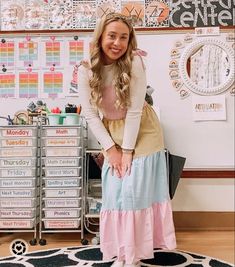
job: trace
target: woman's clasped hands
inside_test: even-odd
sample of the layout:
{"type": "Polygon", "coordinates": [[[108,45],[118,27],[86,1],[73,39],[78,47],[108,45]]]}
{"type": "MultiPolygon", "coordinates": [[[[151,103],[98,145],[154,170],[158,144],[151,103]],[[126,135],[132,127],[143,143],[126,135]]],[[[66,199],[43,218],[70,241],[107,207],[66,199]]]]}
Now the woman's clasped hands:
{"type": "Polygon", "coordinates": [[[112,175],[116,175],[119,178],[123,178],[126,174],[129,175],[131,174],[131,168],[133,157],[132,153],[126,153],[124,152],[120,149],[116,148],[116,146],[114,146],[107,150],[107,152],[110,169],[112,175]]]}

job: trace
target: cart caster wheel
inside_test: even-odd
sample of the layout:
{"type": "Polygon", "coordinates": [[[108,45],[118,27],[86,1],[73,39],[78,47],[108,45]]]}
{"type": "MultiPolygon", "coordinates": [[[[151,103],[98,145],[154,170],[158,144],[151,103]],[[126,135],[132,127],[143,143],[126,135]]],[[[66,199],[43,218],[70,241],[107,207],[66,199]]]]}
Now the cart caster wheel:
{"type": "Polygon", "coordinates": [[[40,239],[39,242],[40,245],[42,246],[46,245],[46,240],[44,239],[40,239]]]}
{"type": "Polygon", "coordinates": [[[31,246],[35,246],[37,244],[37,240],[35,239],[33,239],[29,241],[29,243],[31,246]]]}
{"type": "Polygon", "coordinates": [[[101,242],[100,241],[99,237],[94,237],[94,239],[93,237],[91,241],[92,245],[97,245],[101,242]]]}
{"type": "Polygon", "coordinates": [[[82,245],[88,245],[88,240],[86,239],[82,239],[81,242],[82,245]]]}

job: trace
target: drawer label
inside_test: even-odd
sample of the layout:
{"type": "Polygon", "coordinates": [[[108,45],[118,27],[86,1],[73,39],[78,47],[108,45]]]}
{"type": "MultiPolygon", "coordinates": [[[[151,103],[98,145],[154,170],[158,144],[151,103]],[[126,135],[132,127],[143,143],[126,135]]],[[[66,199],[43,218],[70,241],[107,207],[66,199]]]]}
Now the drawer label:
{"type": "Polygon", "coordinates": [[[34,176],[33,170],[31,169],[2,169],[2,177],[27,177],[34,176]]]}
{"type": "Polygon", "coordinates": [[[1,200],[0,198],[0,206],[6,208],[11,208],[9,207],[16,208],[18,207],[23,208],[21,207],[25,208],[32,207],[34,204],[34,200],[30,199],[12,199],[6,200],[8,199],[1,200]]]}
{"type": "Polygon", "coordinates": [[[45,203],[47,207],[76,207],[80,206],[79,202],[80,201],[76,199],[70,200],[72,199],[48,199],[44,201],[46,202],[45,203]]]}
{"type": "Polygon", "coordinates": [[[49,181],[49,179],[45,181],[47,187],[66,187],[75,186],[79,186],[79,180],[77,179],[65,179],[67,180],[59,179],[50,179],[49,181]]]}
{"type": "Polygon", "coordinates": [[[22,211],[18,210],[3,210],[3,208],[0,212],[0,217],[5,218],[23,217],[24,217],[28,218],[33,217],[33,212],[30,210],[26,210],[22,211]]]}
{"type": "Polygon", "coordinates": [[[59,159],[54,159],[46,158],[45,161],[45,165],[48,166],[77,166],[78,164],[78,160],[74,158],[72,159],[61,159],[57,158],[59,159]]]}
{"type": "Polygon", "coordinates": [[[74,138],[65,138],[61,139],[55,138],[53,139],[47,139],[45,140],[45,144],[48,146],[77,146],[78,144],[78,139],[74,138]]]}
{"type": "Polygon", "coordinates": [[[33,190],[25,190],[27,189],[21,190],[17,190],[11,189],[7,190],[5,189],[0,191],[0,196],[3,197],[32,197],[34,194],[33,190]]]}
{"type": "Polygon", "coordinates": [[[67,128],[55,128],[53,129],[46,129],[47,136],[77,136],[79,131],[78,127],[77,129],[67,128]]]}
{"type": "Polygon", "coordinates": [[[33,144],[32,139],[5,139],[7,140],[3,139],[2,142],[2,146],[5,147],[21,146],[32,146],[33,144]]]}
{"type": "Polygon", "coordinates": [[[1,221],[0,219],[0,228],[32,228],[33,226],[33,222],[28,220],[16,221],[18,220],[11,221],[7,220],[3,220],[1,221]]]}
{"type": "Polygon", "coordinates": [[[46,169],[46,175],[49,176],[77,176],[79,172],[79,169],[69,169],[65,168],[67,169],[46,169]]]}
{"type": "Polygon", "coordinates": [[[0,151],[0,155],[4,157],[4,156],[7,157],[29,157],[33,156],[33,150],[32,148],[22,149],[24,148],[16,149],[11,149],[7,148],[9,149],[1,149],[0,151]]]}
{"type": "Polygon", "coordinates": [[[33,133],[32,129],[2,129],[2,136],[12,137],[13,136],[21,137],[23,136],[27,137],[26,136],[28,137],[33,135],[33,133]]]}
{"type": "Polygon", "coordinates": [[[2,159],[4,160],[0,160],[0,166],[5,167],[19,167],[24,166],[22,167],[32,166],[32,160],[30,159],[2,159]]]}
{"type": "Polygon", "coordinates": [[[18,180],[12,179],[0,179],[0,186],[3,187],[30,187],[34,186],[34,182],[36,182],[32,179],[19,179],[21,180],[17,179],[18,180]]]}

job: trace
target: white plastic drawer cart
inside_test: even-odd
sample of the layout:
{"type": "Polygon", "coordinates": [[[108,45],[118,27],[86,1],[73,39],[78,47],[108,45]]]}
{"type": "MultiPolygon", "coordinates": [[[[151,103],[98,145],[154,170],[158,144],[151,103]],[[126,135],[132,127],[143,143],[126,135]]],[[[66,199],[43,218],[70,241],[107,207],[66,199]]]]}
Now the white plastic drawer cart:
{"type": "Polygon", "coordinates": [[[28,242],[32,245],[36,245],[37,241],[38,205],[39,183],[38,159],[38,147],[39,143],[38,134],[38,126],[18,125],[14,125],[10,126],[4,126],[0,127],[0,232],[33,232],[33,238],[28,242]]]}
{"type": "Polygon", "coordinates": [[[40,153],[40,207],[39,238],[39,245],[46,245],[46,239],[41,236],[45,233],[72,232],[77,232],[81,233],[81,243],[84,235],[83,228],[84,206],[83,196],[84,194],[83,186],[85,149],[87,141],[87,129],[85,121],[81,116],[79,125],[67,125],[49,126],[45,125],[41,127],[40,134],[41,138],[40,153]]]}
{"type": "MultiPolygon", "coordinates": [[[[102,153],[100,149],[91,149],[87,148],[85,152],[86,160],[85,159],[86,165],[86,173],[84,183],[84,189],[85,187],[84,194],[85,207],[84,222],[84,227],[86,231],[94,235],[94,236],[91,240],[92,245],[96,245],[100,243],[99,225],[100,211],[102,203],[101,198],[102,200],[101,181],[101,172],[97,171],[100,167],[96,162],[101,152],[102,153]],[[92,159],[92,164],[90,163],[92,159]]],[[[84,244],[88,244],[88,240],[84,240],[84,244]]]]}

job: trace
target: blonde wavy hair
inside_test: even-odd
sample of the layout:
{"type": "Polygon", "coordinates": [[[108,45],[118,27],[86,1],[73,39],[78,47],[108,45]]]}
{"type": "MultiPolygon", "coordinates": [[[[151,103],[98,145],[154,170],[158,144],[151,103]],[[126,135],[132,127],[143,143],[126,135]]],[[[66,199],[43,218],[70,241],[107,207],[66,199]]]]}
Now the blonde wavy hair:
{"type": "Polygon", "coordinates": [[[101,19],[94,33],[92,45],[91,58],[90,57],[91,63],[92,76],[89,81],[91,89],[91,103],[98,107],[100,106],[102,99],[102,76],[101,76],[103,64],[102,57],[101,38],[106,26],[110,23],[117,21],[121,21],[127,25],[129,29],[129,38],[127,50],[125,54],[119,59],[115,63],[116,67],[115,69],[114,86],[117,99],[115,106],[122,109],[128,107],[130,104],[130,89],[131,71],[133,56],[133,51],[137,49],[136,35],[130,20],[126,17],[119,13],[110,13],[101,19]]]}

